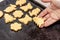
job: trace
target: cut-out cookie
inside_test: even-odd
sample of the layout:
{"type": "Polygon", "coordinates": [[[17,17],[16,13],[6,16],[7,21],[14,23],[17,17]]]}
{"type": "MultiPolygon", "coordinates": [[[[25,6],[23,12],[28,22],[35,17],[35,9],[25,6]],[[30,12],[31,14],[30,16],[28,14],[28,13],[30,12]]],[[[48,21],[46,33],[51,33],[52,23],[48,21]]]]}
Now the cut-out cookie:
{"type": "Polygon", "coordinates": [[[12,16],[8,14],[6,14],[4,15],[5,23],[13,22],[12,21],[16,20],[17,19],[12,16]]]}
{"type": "Polygon", "coordinates": [[[25,24],[28,24],[29,21],[33,21],[31,20],[33,19],[26,14],[26,16],[24,18],[18,19],[19,21],[25,24]]]}
{"type": "Polygon", "coordinates": [[[16,5],[20,5],[21,6],[26,3],[26,0],[17,0],[16,3],[16,5]]]}
{"type": "Polygon", "coordinates": [[[29,11],[30,16],[37,16],[38,14],[41,10],[39,8],[35,8],[37,9],[33,9],[32,11],[29,11]]]}
{"type": "Polygon", "coordinates": [[[25,12],[28,11],[28,10],[33,8],[31,4],[29,3],[26,5],[19,8],[25,11],[25,12]]]}
{"type": "Polygon", "coordinates": [[[0,12],[0,17],[2,17],[3,16],[3,12],[1,10],[0,12]]]}
{"type": "Polygon", "coordinates": [[[14,31],[17,31],[22,29],[22,25],[19,23],[16,22],[10,25],[10,29],[14,31]]]}
{"type": "Polygon", "coordinates": [[[38,26],[40,27],[43,23],[44,25],[44,19],[43,18],[35,17],[34,16],[33,20],[37,25],[38,26]]]}
{"type": "Polygon", "coordinates": [[[15,6],[16,8],[16,5],[10,4],[11,5],[4,10],[4,11],[9,13],[10,12],[14,11],[15,10],[16,10],[15,6]]]}
{"type": "Polygon", "coordinates": [[[22,17],[23,13],[23,12],[19,10],[15,10],[17,11],[13,12],[14,17],[18,18],[22,17]]]}

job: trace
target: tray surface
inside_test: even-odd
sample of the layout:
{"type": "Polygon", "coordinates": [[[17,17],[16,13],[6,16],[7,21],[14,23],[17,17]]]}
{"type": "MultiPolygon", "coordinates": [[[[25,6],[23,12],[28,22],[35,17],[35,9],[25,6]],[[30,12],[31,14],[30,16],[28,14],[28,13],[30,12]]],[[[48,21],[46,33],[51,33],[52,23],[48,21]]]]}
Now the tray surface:
{"type": "MultiPolygon", "coordinates": [[[[4,20],[3,16],[0,20],[0,40],[55,40],[60,39],[60,21],[59,21],[52,25],[47,28],[39,29],[33,21],[31,23],[30,21],[28,25],[26,25],[22,23],[23,25],[22,24],[23,28],[21,31],[15,32],[10,30],[10,25],[11,23],[6,24],[4,21],[4,20]]],[[[9,4],[15,4],[16,0],[15,1],[13,0],[4,0],[4,1],[0,3],[0,10],[2,10],[3,11],[7,6],[8,8],[9,4]]],[[[41,9],[42,10],[45,8],[38,6],[40,4],[37,4],[37,5],[32,2],[29,0],[27,0],[27,3],[30,2],[34,8],[33,9],[37,7],[41,9]]],[[[28,13],[23,11],[24,13],[24,15],[23,18],[25,15],[26,14],[30,15],[28,13]]],[[[16,21],[13,22],[20,22],[16,20],[16,21]]],[[[25,3],[24,5],[26,5],[25,3]]],[[[18,7],[17,6],[17,8],[18,8],[18,7]]],[[[5,12],[4,11],[4,13],[5,13],[5,12]]]]}

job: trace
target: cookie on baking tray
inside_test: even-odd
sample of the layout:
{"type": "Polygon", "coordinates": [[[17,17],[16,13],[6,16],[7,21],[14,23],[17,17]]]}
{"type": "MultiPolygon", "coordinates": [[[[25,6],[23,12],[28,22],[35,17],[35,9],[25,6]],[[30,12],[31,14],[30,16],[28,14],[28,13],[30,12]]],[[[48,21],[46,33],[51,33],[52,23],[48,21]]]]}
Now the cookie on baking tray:
{"type": "Polygon", "coordinates": [[[24,18],[18,19],[19,21],[25,24],[28,24],[29,21],[33,21],[31,20],[33,19],[26,14],[24,18]]]}
{"type": "Polygon", "coordinates": [[[10,25],[10,29],[17,32],[17,31],[22,29],[22,25],[19,23],[15,22],[10,25]]]}

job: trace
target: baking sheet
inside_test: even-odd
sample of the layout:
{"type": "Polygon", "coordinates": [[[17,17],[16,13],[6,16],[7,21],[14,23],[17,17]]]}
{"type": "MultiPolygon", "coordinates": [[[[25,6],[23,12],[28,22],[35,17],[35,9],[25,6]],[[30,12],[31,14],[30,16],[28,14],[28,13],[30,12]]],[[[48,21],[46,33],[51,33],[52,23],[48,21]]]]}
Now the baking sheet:
{"type": "MultiPolygon", "coordinates": [[[[27,25],[23,25],[25,24],[21,25],[23,26],[23,29],[22,30],[17,32],[11,31],[9,25],[12,23],[6,24],[5,23],[3,17],[0,19],[0,40],[59,40],[60,38],[60,21],[59,21],[52,25],[46,28],[40,29],[36,26],[37,25],[33,23],[35,22],[31,22],[27,25]]],[[[0,10],[3,10],[11,3],[15,4],[15,1],[13,0],[4,0],[4,1],[0,3],[0,10]]],[[[45,8],[40,6],[42,5],[38,4],[35,4],[36,2],[35,3],[29,0],[27,0],[27,2],[31,2],[31,4],[35,7],[33,8],[38,7],[42,10],[45,8]]],[[[26,14],[26,13],[25,12],[25,14],[26,14]]],[[[14,22],[15,22],[15,21],[14,20],[14,22]]],[[[18,21],[17,20],[17,22],[18,22],[18,21]]]]}

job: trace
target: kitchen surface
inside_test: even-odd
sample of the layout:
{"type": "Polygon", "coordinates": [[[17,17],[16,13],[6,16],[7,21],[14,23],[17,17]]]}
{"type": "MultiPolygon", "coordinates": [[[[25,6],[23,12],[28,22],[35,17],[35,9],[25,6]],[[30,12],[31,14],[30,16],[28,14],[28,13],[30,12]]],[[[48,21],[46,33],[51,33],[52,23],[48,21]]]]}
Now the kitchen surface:
{"type": "Polygon", "coordinates": [[[49,3],[44,3],[40,0],[34,0],[41,4],[47,7],[51,4],[49,3]]]}
{"type": "MultiPolygon", "coordinates": [[[[51,4],[49,3],[44,3],[40,0],[34,0],[41,4],[47,7],[51,4]]],[[[5,0],[0,0],[0,2],[4,1],[5,0]]]]}

